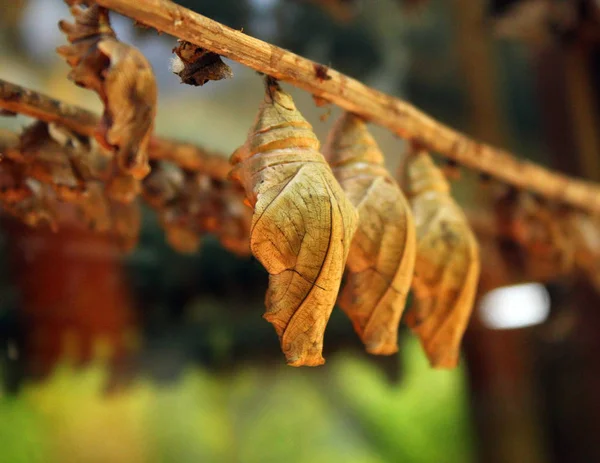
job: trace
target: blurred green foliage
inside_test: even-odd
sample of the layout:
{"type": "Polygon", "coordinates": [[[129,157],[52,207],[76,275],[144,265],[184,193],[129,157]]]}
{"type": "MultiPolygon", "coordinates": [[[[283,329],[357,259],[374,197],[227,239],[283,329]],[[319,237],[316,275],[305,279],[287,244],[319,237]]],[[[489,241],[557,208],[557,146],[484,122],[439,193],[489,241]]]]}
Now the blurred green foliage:
{"type": "Polygon", "coordinates": [[[46,381],[26,384],[18,396],[0,396],[0,436],[3,463],[136,462],[150,463],[175,462],[313,463],[442,462],[447,463],[472,461],[472,449],[462,371],[441,372],[430,369],[416,341],[412,338],[402,349],[402,359],[406,366],[406,380],[399,385],[390,385],[369,362],[344,354],[333,357],[323,369],[294,369],[284,366],[272,368],[250,363],[228,374],[215,374],[197,367],[189,367],[176,383],[162,387],[141,377],[124,389],[107,395],[102,391],[107,372],[99,363],[79,371],[64,361],[46,381]]]}

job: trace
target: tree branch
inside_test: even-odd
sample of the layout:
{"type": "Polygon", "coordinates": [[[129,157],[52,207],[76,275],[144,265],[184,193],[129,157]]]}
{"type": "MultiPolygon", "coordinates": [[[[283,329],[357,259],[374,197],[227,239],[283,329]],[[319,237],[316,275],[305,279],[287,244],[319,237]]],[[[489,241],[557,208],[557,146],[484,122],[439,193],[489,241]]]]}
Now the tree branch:
{"type": "MultiPolygon", "coordinates": [[[[99,116],[87,110],[53,99],[48,96],[0,79],[0,108],[11,112],[23,114],[48,123],[59,123],[79,134],[93,138],[99,120],[99,116]]],[[[226,179],[230,168],[227,158],[218,154],[209,152],[189,143],[183,143],[154,136],[150,143],[149,155],[151,159],[172,161],[187,170],[202,172],[218,180],[226,179]]]]}
{"type": "Polygon", "coordinates": [[[437,121],[406,102],[368,87],[354,79],[290,52],[244,34],[167,0],[96,0],[98,4],[130,17],[141,23],[187,41],[293,85],[331,102],[372,122],[387,128],[403,138],[408,139],[474,170],[487,174],[501,181],[521,189],[530,190],[551,200],[564,203],[583,210],[600,212],[600,187],[588,182],[572,179],[558,173],[553,173],[533,163],[519,160],[503,150],[475,141],[437,121]]]}

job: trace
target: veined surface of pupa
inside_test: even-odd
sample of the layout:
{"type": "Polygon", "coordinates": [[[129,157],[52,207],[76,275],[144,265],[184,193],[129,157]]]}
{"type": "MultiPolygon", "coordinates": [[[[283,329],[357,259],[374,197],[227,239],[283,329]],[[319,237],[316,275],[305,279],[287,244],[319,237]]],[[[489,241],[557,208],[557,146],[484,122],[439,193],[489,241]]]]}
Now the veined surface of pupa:
{"type": "Polygon", "coordinates": [[[413,282],[414,304],[405,318],[407,323],[418,336],[432,366],[439,368],[454,368],[458,362],[461,341],[472,311],[479,277],[480,265],[478,244],[463,212],[450,195],[450,185],[426,151],[408,152],[401,178],[402,184],[412,207],[417,233],[417,252],[413,282]]]}
{"type": "Polygon", "coordinates": [[[324,363],[322,352],[324,331],[335,303],[350,245],[357,221],[357,213],[335,179],[331,170],[319,150],[320,144],[310,125],[297,110],[291,97],[274,82],[268,79],[266,96],[246,142],[232,157],[232,178],[244,186],[248,203],[254,208],[250,239],[251,251],[270,274],[267,294],[265,319],[272,323],[280,339],[282,349],[290,366],[314,366],[324,363]]]}
{"type": "Polygon", "coordinates": [[[151,66],[144,56],[135,48],[118,41],[109,23],[107,10],[95,4],[84,6],[89,2],[77,0],[67,0],[75,20],[75,25],[62,20],[58,26],[65,33],[70,44],[57,48],[58,54],[64,57],[72,69],[68,77],[78,85],[96,91],[104,103],[104,111],[96,133],[97,140],[105,148],[114,153],[119,169],[137,179],[143,179],[149,172],[147,152],[156,113],[157,85],[151,66]]]}
{"type": "Polygon", "coordinates": [[[382,153],[362,120],[347,112],[334,125],[324,150],[324,154],[341,186],[359,214],[358,228],[353,238],[347,262],[346,282],[339,298],[339,305],[352,321],[355,328],[369,353],[387,355],[398,351],[397,340],[398,328],[412,280],[416,254],[416,235],[415,226],[409,204],[396,182],[386,170],[382,153]]]}

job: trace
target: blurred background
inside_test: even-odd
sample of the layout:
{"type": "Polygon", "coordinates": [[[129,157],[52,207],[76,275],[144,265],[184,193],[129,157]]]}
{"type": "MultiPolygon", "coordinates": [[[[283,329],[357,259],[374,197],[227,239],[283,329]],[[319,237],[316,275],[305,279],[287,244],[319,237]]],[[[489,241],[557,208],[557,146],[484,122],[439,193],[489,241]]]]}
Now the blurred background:
{"type": "MultiPolygon", "coordinates": [[[[278,462],[535,463],[600,461],[600,295],[578,275],[513,278],[514,282],[530,284],[487,292],[497,286],[485,263],[479,300],[466,338],[460,367],[452,371],[431,370],[414,337],[402,326],[399,355],[383,359],[365,354],[348,320],[335,309],[325,337],[326,366],[312,369],[286,367],[273,328],[261,318],[268,275],[254,259],[230,255],[211,235],[204,238],[199,253],[180,255],[168,246],[153,211],[144,208],[142,233],[135,251],[123,256],[109,238],[66,227],[57,233],[28,227],[3,217],[0,244],[0,462],[278,462]]],[[[183,5],[239,30],[333,67],[383,91],[405,98],[441,121],[472,136],[564,172],[600,182],[600,4],[594,0],[312,0],[180,0],[183,5]]],[[[235,77],[200,87],[183,86],[169,68],[174,38],[134,26],[128,18],[111,16],[120,40],[137,45],[152,63],[160,86],[157,133],[202,145],[228,155],[242,143],[263,97],[263,82],[255,72],[227,60],[235,77]]],[[[0,3],[0,77],[100,113],[102,107],[95,93],[78,88],[65,78],[69,69],[53,50],[65,42],[55,23],[70,14],[61,0],[13,0],[0,3]]],[[[311,96],[284,84],[323,142],[340,110],[316,106],[311,96]]],[[[484,213],[489,209],[479,176],[465,171],[452,189],[463,207],[484,213]]],[[[392,170],[402,158],[403,141],[375,126],[372,130],[392,170]]],[[[0,127],[18,130],[29,122],[24,117],[3,117],[0,127]]]]}

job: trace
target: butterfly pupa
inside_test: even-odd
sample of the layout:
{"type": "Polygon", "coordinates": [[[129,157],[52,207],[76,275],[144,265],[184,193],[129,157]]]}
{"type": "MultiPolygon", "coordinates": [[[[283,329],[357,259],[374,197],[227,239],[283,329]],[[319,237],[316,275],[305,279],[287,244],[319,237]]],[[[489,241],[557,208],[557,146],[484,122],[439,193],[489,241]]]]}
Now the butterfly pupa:
{"type": "Polygon", "coordinates": [[[573,237],[575,253],[574,257],[576,268],[584,274],[600,294],[600,232],[600,216],[594,216],[577,211],[572,213],[568,218],[568,229],[573,237]]]}
{"type": "Polygon", "coordinates": [[[398,351],[397,340],[398,328],[412,280],[416,254],[416,232],[410,206],[396,182],[386,169],[384,157],[363,120],[347,112],[334,125],[324,149],[324,154],[341,186],[359,214],[358,226],[351,245],[347,263],[346,281],[338,301],[340,306],[352,321],[356,331],[370,353],[388,355],[398,351]]]}
{"type": "Polygon", "coordinates": [[[573,270],[575,254],[574,237],[578,235],[569,226],[570,215],[567,210],[556,205],[543,203],[527,192],[514,190],[510,190],[498,199],[495,205],[498,227],[506,232],[521,248],[523,256],[523,263],[524,271],[528,278],[534,281],[551,281],[568,274],[573,270]]]}
{"type": "Polygon", "coordinates": [[[454,368],[458,362],[461,341],[473,309],[480,269],[479,251],[478,244],[463,212],[451,196],[450,187],[439,168],[435,165],[427,152],[415,149],[407,154],[400,179],[411,205],[416,225],[417,237],[417,252],[413,282],[414,304],[405,317],[407,323],[418,336],[432,366],[438,368],[454,368]]]}
{"type": "Polygon", "coordinates": [[[96,138],[103,147],[115,154],[117,165],[122,172],[130,175],[139,180],[145,177],[149,171],[147,152],[156,113],[157,91],[156,80],[150,64],[140,51],[117,40],[109,22],[107,10],[95,4],[86,7],[69,0],[71,12],[75,19],[74,24],[63,21],[59,23],[60,30],[65,33],[70,44],[57,48],[58,54],[64,57],[72,69],[68,77],[78,85],[93,90],[98,93],[104,105],[104,111],[96,132],[96,138]]]}
{"type": "Polygon", "coordinates": [[[123,203],[116,201],[109,201],[109,208],[111,220],[111,234],[117,245],[123,252],[128,253],[134,250],[138,242],[141,225],[141,210],[137,201],[129,203],[123,203]]]}
{"type": "Polygon", "coordinates": [[[20,142],[20,150],[26,165],[25,172],[26,176],[34,178],[43,183],[50,185],[55,191],[60,200],[74,202],[85,193],[85,183],[74,167],[70,157],[71,152],[75,150],[62,146],[52,137],[47,124],[43,122],[37,121],[26,129],[21,135],[20,142]]]}
{"type": "Polygon", "coordinates": [[[331,170],[319,150],[320,144],[310,125],[297,110],[291,97],[272,80],[268,79],[266,95],[246,142],[232,157],[232,178],[244,185],[247,201],[254,209],[250,235],[250,250],[270,274],[265,302],[266,308],[265,319],[272,323],[277,333],[288,364],[294,366],[316,366],[324,363],[322,352],[324,332],[335,303],[350,245],[357,221],[357,213],[337,182],[331,170]]]}
{"type": "Polygon", "coordinates": [[[151,207],[156,210],[167,241],[172,248],[181,253],[193,253],[199,249],[201,242],[199,227],[193,216],[199,202],[199,197],[197,189],[193,187],[194,175],[184,171],[178,166],[169,162],[162,161],[153,163],[153,168],[151,172],[142,182],[142,196],[151,207]]]}

